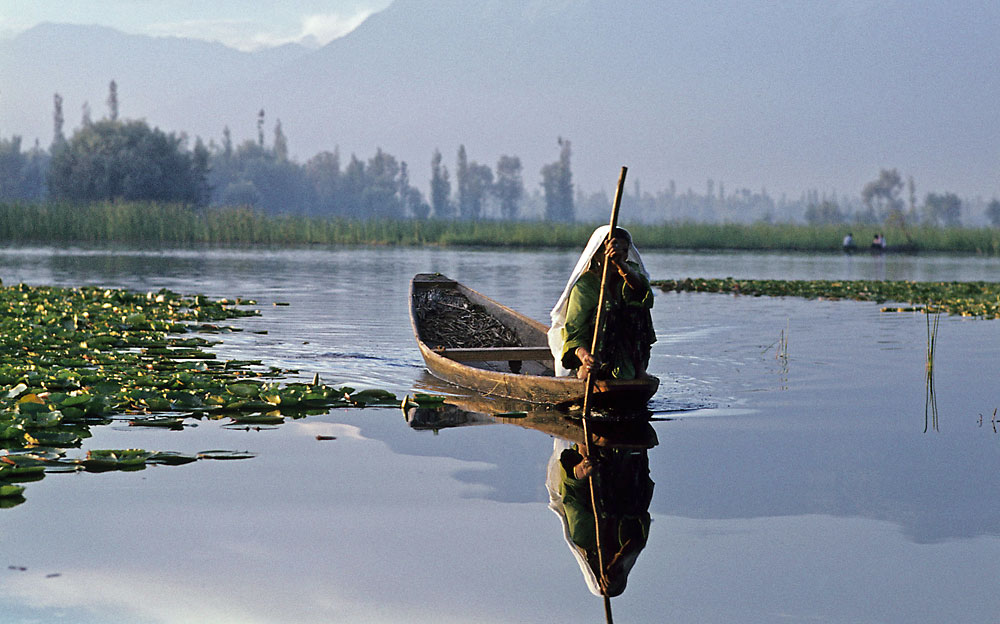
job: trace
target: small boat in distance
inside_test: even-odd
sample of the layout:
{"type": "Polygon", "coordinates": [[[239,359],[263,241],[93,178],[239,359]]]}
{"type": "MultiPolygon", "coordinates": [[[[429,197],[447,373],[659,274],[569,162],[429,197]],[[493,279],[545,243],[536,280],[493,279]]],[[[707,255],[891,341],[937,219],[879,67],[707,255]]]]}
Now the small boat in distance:
{"type": "MultiPolygon", "coordinates": [[[[546,342],[548,327],[442,275],[436,274],[416,274],[410,283],[410,318],[417,343],[429,372],[443,381],[487,395],[505,397],[538,404],[566,407],[582,404],[586,388],[586,381],[575,377],[555,377],[553,357],[546,342]]],[[[592,400],[596,406],[609,407],[645,405],[659,387],[659,378],[648,376],[632,380],[599,380],[594,383],[592,400]]]]}

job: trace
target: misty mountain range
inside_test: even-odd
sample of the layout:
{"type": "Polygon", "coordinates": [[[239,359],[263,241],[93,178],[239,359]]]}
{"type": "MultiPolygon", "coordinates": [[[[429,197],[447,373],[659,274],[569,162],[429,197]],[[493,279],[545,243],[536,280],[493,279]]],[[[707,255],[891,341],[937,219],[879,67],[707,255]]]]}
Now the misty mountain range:
{"type": "Polygon", "coordinates": [[[84,101],[98,118],[105,114],[108,82],[117,81],[122,116],[219,143],[227,125],[237,141],[256,137],[257,111],[265,109],[267,133],[280,118],[293,156],[302,161],[325,149],[367,158],[379,148],[409,163],[412,181],[426,191],[432,153],[439,148],[451,169],[459,146],[464,144],[471,160],[494,166],[501,155],[521,156],[528,190],[537,189],[539,168],[558,159],[558,136],[572,141],[574,183],[589,192],[613,187],[620,165],[630,166],[629,180],[652,192],[670,185],[703,193],[709,178],[733,191],[743,187],[796,196],[808,188],[854,195],[884,167],[914,177],[919,193],[952,191],[967,197],[1000,195],[1000,126],[997,122],[1000,4],[984,2],[934,3],[832,1],[819,3],[790,3],[573,0],[397,0],[351,33],[318,49],[292,45],[248,53],[196,40],[128,35],[104,27],[42,24],[0,43],[0,136],[22,135],[27,145],[52,141],[52,94],[63,95],[67,130],[78,126],[84,101]]]}

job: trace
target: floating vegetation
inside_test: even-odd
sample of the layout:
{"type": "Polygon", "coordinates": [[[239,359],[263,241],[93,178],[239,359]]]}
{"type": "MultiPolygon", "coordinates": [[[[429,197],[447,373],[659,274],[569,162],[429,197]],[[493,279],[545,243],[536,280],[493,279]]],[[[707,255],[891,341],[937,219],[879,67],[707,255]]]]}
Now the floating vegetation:
{"type": "Polygon", "coordinates": [[[23,487],[13,484],[42,478],[46,472],[140,470],[151,464],[177,465],[201,459],[244,459],[253,455],[228,451],[207,451],[194,456],[138,449],[90,450],[85,457],[68,457],[66,449],[79,448],[92,427],[126,421],[129,426],[181,429],[200,420],[228,418],[235,425],[270,425],[339,407],[399,406],[394,394],[381,390],[362,390],[321,384],[317,375],[311,383],[282,384],[277,379],[292,372],[262,365],[259,360],[220,360],[207,349],[219,342],[198,335],[240,331],[219,322],[258,314],[250,300],[214,300],[201,295],[185,296],[166,290],[143,294],[117,289],[34,287],[21,284],[0,289],[0,500],[6,508],[23,500],[23,487]]]}
{"type": "Polygon", "coordinates": [[[910,306],[889,306],[881,308],[883,312],[910,312],[941,313],[982,318],[1000,318],[1000,282],[927,282],[846,280],[842,281],[820,280],[738,280],[730,277],[722,279],[689,278],[681,280],[655,280],[652,285],[666,291],[681,291],[727,293],[751,296],[793,296],[826,300],[847,299],[862,301],[908,303],[910,306]]]}
{"type": "Polygon", "coordinates": [[[415,393],[412,398],[408,395],[403,398],[400,404],[404,414],[411,408],[436,408],[444,405],[446,397],[438,395],[434,395],[422,393],[415,393]]]}

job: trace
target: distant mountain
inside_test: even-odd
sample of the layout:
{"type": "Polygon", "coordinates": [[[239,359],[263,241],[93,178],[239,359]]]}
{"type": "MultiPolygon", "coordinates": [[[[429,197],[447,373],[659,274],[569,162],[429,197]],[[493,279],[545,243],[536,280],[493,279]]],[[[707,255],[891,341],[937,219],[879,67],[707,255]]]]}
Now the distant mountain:
{"type": "MultiPolygon", "coordinates": [[[[213,91],[224,90],[289,63],[311,51],[303,46],[288,45],[252,53],[239,52],[219,44],[190,39],[130,35],[105,27],[45,23],[37,26],[9,40],[0,40],[0,135],[21,134],[29,145],[36,137],[46,147],[52,140],[53,94],[58,92],[64,99],[65,128],[67,132],[79,125],[83,104],[87,102],[95,119],[107,114],[108,85],[112,79],[117,82],[121,116],[131,118],[145,118],[154,125],[165,124],[153,114],[178,100],[188,100],[192,94],[210,98],[213,91]]],[[[188,131],[188,124],[167,124],[165,130],[188,131]]]]}
{"type": "Polygon", "coordinates": [[[162,127],[218,140],[227,124],[237,140],[254,137],[257,110],[266,110],[268,131],[280,117],[293,154],[301,160],[333,147],[366,160],[378,147],[409,163],[413,181],[425,189],[433,150],[439,148],[452,171],[458,146],[464,144],[471,159],[493,166],[502,154],[520,155],[528,188],[537,188],[539,167],[558,158],[557,137],[572,140],[575,183],[586,191],[611,188],[623,163],[647,192],[666,188],[671,179],[702,194],[710,177],[731,192],[743,186],[796,195],[809,187],[855,195],[884,166],[914,177],[918,193],[952,191],[965,195],[1000,195],[1000,126],[997,122],[1000,3],[885,2],[759,3],[725,0],[692,3],[679,0],[434,0],[398,0],[349,34],[315,51],[303,48],[248,54],[196,41],[127,36],[102,29],[45,25],[0,45],[0,133],[51,138],[51,93],[58,90],[66,99],[67,125],[75,125],[83,98],[100,114],[111,77],[118,81],[123,117],[143,117],[162,127]]]}

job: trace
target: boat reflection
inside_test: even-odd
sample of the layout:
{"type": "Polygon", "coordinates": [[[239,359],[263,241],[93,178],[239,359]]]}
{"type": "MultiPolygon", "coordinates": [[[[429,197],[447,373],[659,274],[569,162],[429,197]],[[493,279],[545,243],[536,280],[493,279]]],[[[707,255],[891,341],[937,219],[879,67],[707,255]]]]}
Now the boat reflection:
{"type": "Polygon", "coordinates": [[[654,487],[649,470],[648,451],[659,443],[649,420],[651,413],[606,413],[589,421],[586,431],[581,420],[558,410],[511,400],[489,398],[478,395],[447,396],[442,404],[406,408],[406,417],[412,429],[437,431],[448,428],[493,424],[510,424],[539,431],[553,437],[553,449],[547,465],[546,484],[550,509],[560,518],[564,540],[579,566],[586,585],[593,594],[604,598],[607,620],[611,621],[610,598],[622,594],[626,587],[629,574],[647,543],[651,521],[649,509],[654,487]]]}

